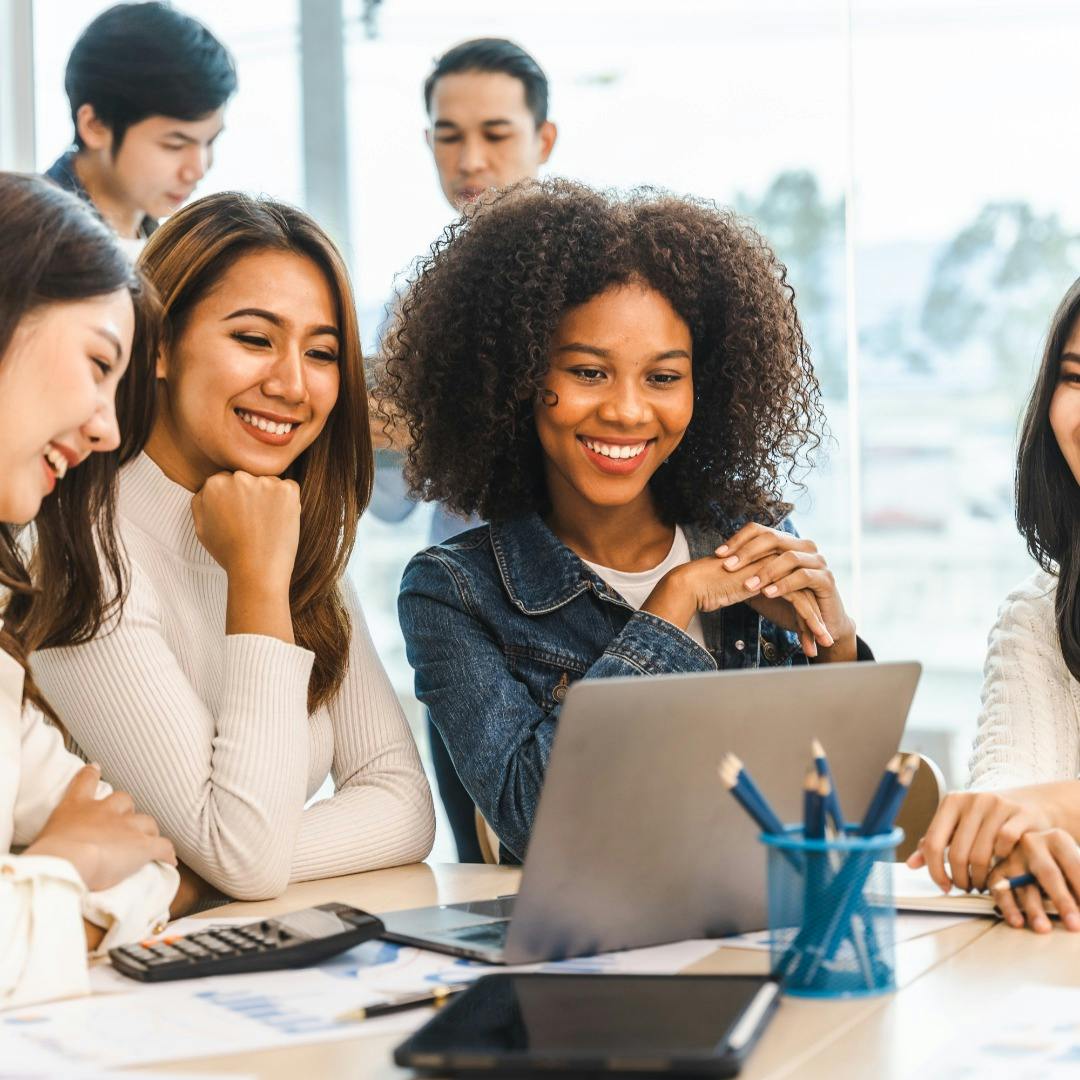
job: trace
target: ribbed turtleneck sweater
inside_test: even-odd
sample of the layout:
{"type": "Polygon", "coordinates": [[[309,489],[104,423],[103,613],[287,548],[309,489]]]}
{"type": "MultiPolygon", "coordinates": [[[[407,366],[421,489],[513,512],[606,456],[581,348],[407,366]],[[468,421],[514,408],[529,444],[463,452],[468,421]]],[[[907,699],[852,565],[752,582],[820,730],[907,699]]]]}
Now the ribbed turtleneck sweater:
{"type": "Polygon", "coordinates": [[[435,830],[430,791],[399,703],[374,648],[358,601],[345,580],[341,584],[352,627],[348,672],[334,700],[309,716],[306,705],[313,653],[269,636],[225,633],[228,577],[197,538],[191,512],[191,492],[169,480],[145,453],[121,471],[118,524],[129,562],[130,587],[122,612],[88,644],[41,651],[33,659],[34,675],[84,756],[101,764],[105,778],[132,796],[174,842],[181,860],[226,894],[246,900],[278,895],[290,881],[340,875],[422,860],[429,852],[435,830]],[[330,772],[336,793],[304,808],[330,772]]]}

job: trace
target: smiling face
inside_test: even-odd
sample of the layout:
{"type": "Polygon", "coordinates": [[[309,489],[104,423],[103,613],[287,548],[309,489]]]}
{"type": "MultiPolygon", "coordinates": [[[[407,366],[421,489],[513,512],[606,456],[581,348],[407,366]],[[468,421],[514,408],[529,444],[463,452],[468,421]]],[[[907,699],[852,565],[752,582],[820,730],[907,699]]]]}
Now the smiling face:
{"type": "Polygon", "coordinates": [[[1049,420],[1057,442],[1075,480],[1080,485],[1080,319],[1073,325],[1062,352],[1057,384],[1050,402],[1049,420]]]}
{"type": "Polygon", "coordinates": [[[163,116],[150,116],[126,128],[118,151],[114,155],[112,131],[94,116],[92,106],[83,105],[79,115],[79,131],[88,149],[99,152],[110,161],[108,169],[103,171],[102,178],[112,199],[133,211],[138,211],[154,219],[168,216],[188,200],[213,163],[214,144],[224,126],[224,108],[195,120],[181,120],[163,116]]]}
{"type": "Polygon", "coordinates": [[[84,461],[92,451],[114,451],[120,443],[114,407],[117,386],[129,362],[134,328],[134,311],[129,291],[122,289],[114,293],[82,301],[54,303],[31,312],[19,322],[9,347],[0,362],[0,522],[23,524],[34,518],[42,501],[69,470],[84,461]]]}
{"type": "Polygon", "coordinates": [[[550,367],[544,383],[544,397],[558,396],[556,405],[535,405],[536,426],[544,456],[548,488],[553,504],[582,509],[626,506],[648,496],[646,487],[654,473],[681,442],[693,414],[692,339],[689,327],[659,292],[643,286],[629,285],[610,289],[564,314],[552,339],[550,367]]]}
{"type": "Polygon", "coordinates": [[[431,100],[431,127],[427,133],[443,193],[452,207],[458,211],[489,189],[536,178],[541,165],[549,159],[557,131],[549,120],[538,126],[527,104],[523,81],[502,72],[471,72],[444,75],[434,84],[431,100]]]}
{"type": "Polygon", "coordinates": [[[209,476],[221,471],[243,471],[256,475],[281,475],[320,435],[336,402],[340,386],[338,326],[335,297],[324,274],[311,259],[295,253],[264,249],[237,259],[214,288],[193,307],[173,347],[159,358],[158,369],[161,409],[147,451],[168,476],[192,490],[198,490],[209,476]]]}

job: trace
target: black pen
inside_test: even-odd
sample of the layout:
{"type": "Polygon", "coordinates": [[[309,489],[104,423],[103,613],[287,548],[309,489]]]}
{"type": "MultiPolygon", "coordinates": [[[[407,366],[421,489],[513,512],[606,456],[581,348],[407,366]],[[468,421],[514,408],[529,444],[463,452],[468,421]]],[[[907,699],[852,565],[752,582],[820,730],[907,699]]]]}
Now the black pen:
{"type": "Polygon", "coordinates": [[[471,984],[453,984],[436,987],[432,990],[421,993],[403,996],[386,1002],[377,1003],[345,1012],[335,1017],[336,1022],[358,1022],[415,1008],[430,1006],[439,1007],[450,997],[466,989],[471,984]]]}

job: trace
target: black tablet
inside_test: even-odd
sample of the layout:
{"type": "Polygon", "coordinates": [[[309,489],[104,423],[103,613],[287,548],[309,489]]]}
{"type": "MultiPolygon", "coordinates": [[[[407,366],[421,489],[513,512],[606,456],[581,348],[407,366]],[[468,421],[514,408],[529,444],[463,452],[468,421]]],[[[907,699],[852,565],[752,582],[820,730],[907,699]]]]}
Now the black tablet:
{"type": "Polygon", "coordinates": [[[394,1052],[395,1063],[427,1072],[454,1073],[480,1072],[531,1075],[566,1072],[599,1074],[734,1076],[779,1001],[779,982],[764,976],[678,976],[498,974],[484,977],[451,1002],[394,1052]]]}

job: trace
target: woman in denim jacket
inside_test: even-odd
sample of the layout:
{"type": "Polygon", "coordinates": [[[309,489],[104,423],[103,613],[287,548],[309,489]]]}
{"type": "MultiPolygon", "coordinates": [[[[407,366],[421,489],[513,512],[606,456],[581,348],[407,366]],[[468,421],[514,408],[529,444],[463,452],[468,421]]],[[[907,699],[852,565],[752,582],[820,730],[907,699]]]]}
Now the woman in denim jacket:
{"type": "Polygon", "coordinates": [[[789,524],[779,491],[821,420],[818,389],[784,269],[761,237],[734,216],[707,203],[649,192],[618,199],[563,180],[515,187],[470,209],[424,260],[387,343],[385,408],[411,432],[405,473],[415,493],[490,522],[418,554],[406,567],[398,607],[419,699],[429,708],[464,784],[501,841],[504,852],[523,859],[565,691],[577,679],[851,660],[864,653],[823,556],[789,524]]]}

